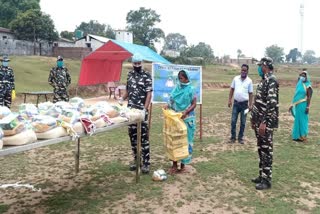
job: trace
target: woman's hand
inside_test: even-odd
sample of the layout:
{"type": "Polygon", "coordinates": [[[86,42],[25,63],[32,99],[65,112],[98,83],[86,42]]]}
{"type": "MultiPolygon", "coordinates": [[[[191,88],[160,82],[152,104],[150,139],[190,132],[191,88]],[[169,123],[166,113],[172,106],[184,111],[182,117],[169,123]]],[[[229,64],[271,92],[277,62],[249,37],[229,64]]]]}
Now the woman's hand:
{"type": "Polygon", "coordinates": [[[309,112],[309,107],[306,107],[305,113],[308,114],[309,112]]]}
{"type": "Polygon", "coordinates": [[[288,111],[291,112],[293,107],[292,105],[290,106],[288,111]]]}
{"type": "Polygon", "coordinates": [[[170,105],[166,104],[163,106],[163,109],[167,110],[169,106],[170,105]]]}
{"type": "Polygon", "coordinates": [[[185,119],[186,118],[188,114],[187,115],[187,111],[185,111],[181,113],[183,113],[182,117],[181,115],[181,119],[185,119]]]}

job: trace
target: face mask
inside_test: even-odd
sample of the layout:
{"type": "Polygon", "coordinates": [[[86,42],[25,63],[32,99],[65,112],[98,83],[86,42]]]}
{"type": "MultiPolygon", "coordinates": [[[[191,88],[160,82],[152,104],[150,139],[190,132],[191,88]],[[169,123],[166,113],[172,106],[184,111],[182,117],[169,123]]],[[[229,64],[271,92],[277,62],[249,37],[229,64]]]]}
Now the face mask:
{"type": "Polygon", "coordinates": [[[241,73],[241,78],[245,79],[247,77],[247,73],[241,73]]]}
{"type": "Polygon", "coordinates": [[[7,62],[3,61],[2,64],[4,67],[8,67],[9,63],[10,62],[7,62]]]}
{"type": "Polygon", "coordinates": [[[62,61],[57,61],[57,67],[61,68],[62,67],[64,66],[64,62],[62,61]]]}
{"type": "Polygon", "coordinates": [[[264,72],[263,74],[262,67],[260,66],[258,66],[258,73],[260,77],[264,77],[264,72]]]}
{"type": "Polygon", "coordinates": [[[305,77],[301,76],[300,75],[299,79],[304,82],[306,79],[305,77]]]}
{"type": "Polygon", "coordinates": [[[142,66],[137,66],[139,67],[133,66],[134,71],[139,72],[142,70],[142,66]]]}

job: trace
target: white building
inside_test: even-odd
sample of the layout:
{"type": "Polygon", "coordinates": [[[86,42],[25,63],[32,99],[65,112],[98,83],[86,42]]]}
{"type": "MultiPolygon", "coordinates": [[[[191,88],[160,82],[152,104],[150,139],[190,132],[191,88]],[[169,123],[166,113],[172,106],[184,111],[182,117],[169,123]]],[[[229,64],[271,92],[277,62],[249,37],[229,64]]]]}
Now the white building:
{"type": "Polygon", "coordinates": [[[116,40],[117,40],[125,42],[130,43],[132,44],[133,42],[133,36],[132,32],[127,31],[123,30],[115,30],[116,40]]]}
{"type": "Polygon", "coordinates": [[[15,37],[14,33],[10,31],[10,29],[0,27],[0,40],[15,39],[15,37]]]}
{"type": "Polygon", "coordinates": [[[75,47],[75,42],[71,40],[64,38],[59,38],[57,42],[56,40],[53,44],[54,47],[75,47]]]}
{"type": "Polygon", "coordinates": [[[92,51],[94,51],[110,40],[110,39],[105,37],[89,34],[87,34],[87,35],[75,41],[75,47],[85,47],[92,48],[92,51]]]}

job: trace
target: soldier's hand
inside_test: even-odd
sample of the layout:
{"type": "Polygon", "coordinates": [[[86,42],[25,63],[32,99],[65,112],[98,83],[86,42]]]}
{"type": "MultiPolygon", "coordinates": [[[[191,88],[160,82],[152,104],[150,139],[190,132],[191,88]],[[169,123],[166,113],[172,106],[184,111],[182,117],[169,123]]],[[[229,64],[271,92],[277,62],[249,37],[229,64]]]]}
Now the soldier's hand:
{"type": "Polygon", "coordinates": [[[252,119],[252,117],[250,121],[251,123],[251,127],[254,131],[255,129],[255,125],[252,119]]]}
{"type": "Polygon", "coordinates": [[[261,123],[259,127],[259,134],[260,136],[264,136],[265,135],[266,125],[265,123],[261,123]]]}

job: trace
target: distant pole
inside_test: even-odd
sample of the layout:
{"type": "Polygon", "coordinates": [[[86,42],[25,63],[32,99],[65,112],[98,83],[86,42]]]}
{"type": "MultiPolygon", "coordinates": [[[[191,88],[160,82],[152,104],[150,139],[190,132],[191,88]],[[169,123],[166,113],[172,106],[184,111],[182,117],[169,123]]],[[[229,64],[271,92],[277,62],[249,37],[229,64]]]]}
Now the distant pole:
{"type": "Polygon", "coordinates": [[[302,3],[300,5],[300,11],[299,9],[300,13],[300,35],[299,48],[302,55],[303,55],[303,30],[304,14],[304,0],[302,0],[302,3]]]}

